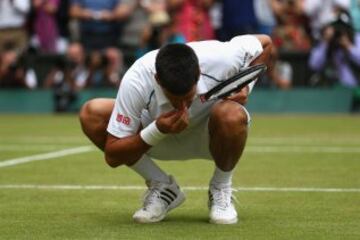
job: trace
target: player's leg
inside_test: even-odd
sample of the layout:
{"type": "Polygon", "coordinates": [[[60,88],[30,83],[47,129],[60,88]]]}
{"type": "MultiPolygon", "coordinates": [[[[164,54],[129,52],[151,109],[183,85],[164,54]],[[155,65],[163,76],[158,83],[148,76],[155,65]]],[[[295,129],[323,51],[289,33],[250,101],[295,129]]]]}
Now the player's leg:
{"type": "MultiPolygon", "coordinates": [[[[104,151],[105,144],[107,135],[107,128],[110,117],[115,103],[115,99],[109,99],[99,98],[88,101],[84,104],[80,112],[79,116],[82,129],[86,136],[99,148],[104,151]]],[[[151,159],[143,157],[136,163],[130,167],[147,181],[152,181],[169,182],[169,178],[167,174],[162,171],[151,159]]]]}
{"type": "Polygon", "coordinates": [[[248,114],[243,106],[233,101],[223,101],[218,103],[212,108],[209,120],[210,150],[217,167],[226,172],[234,169],[239,160],[244,148],[247,139],[248,121],[248,114]]]}
{"type": "Polygon", "coordinates": [[[107,131],[106,131],[111,114],[114,106],[115,101],[116,100],[112,99],[99,98],[97,99],[90,100],[83,105],[80,111],[79,116],[80,121],[82,129],[86,136],[99,148],[103,151],[104,149],[107,135],[107,131]]]}
{"type": "MultiPolygon", "coordinates": [[[[149,189],[144,200],[143,207],[134,214],[134,220],[141,223],[156,222],[161,221],[166,216],[167,212],[181,204],[185,200],[185,196],[173,178],[160,169],[154,161],[145,155],[140,160],[133,165],[129,167],[143,177],[149,189]]],[[[83,131],[92,142],[103,151],[104,149],[107,133],[106,129],[114,106],[115,101],[112,99],[93,99],[84,104],[80,112],[80,120],[83,131]]]]}
{"type": "Polygon", "coordinates": [[[209,148],[216,165],[215,171],[210,183],[209,195],[210,211],[210,221],[214,223],[226,224],[237,223],[237,213],[232,203],[231,182],[232,172],[240,158],[246,143],[249,115],[243,106],[233,101],[222,101],[213,106],[210,114],[209,123],[209,148]]]}

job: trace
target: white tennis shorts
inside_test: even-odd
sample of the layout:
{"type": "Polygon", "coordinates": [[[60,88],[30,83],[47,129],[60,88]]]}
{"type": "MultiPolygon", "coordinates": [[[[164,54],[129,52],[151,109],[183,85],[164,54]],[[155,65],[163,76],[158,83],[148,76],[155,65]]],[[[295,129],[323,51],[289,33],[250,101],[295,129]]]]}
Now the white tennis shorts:
{"type": "MultiPolygon", "coordinates": [[[[186,129],[182,132],[178,134],[170,134],[155,146],[154,146],[145,154],[149,157],[160,160],[180,160],[203,159],[213,160],[209,148],[209,132],[208,127],[209,117],[208,115],[203,117],[198,122],[198,124],[186,129]]],[[[148,125],[152,122],[147,115],[143,113],[142,119],[142,123],[144,127],[148,125]]],[[[242,106],[247,116],[248,122],[248,126],[251,120],[250,115],[246,108],[242,106]]]]}

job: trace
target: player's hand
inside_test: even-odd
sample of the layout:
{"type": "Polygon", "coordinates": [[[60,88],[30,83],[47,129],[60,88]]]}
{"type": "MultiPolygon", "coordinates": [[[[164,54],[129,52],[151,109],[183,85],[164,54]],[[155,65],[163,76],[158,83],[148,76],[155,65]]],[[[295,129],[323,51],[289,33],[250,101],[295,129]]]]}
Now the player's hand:
{"type": "Polygon", "coordinates": [[[188,111],[186,107],[184,105],[184,108],[180,110],[174,110],[163,114],[158,117],[156,121],[156,124],[158,128],[162,133],[166,133],[166,134],[170,133],[174,134],[175,133],[179,133],[186,129],[189,124],[189,120],[188,111]]]}
{"type": "Polygon", "coordinates": [[[248,96],[249,90],[248,86],[247,86],[243,88],[238,92],[233,94],[234,95],[229,96],[223,100],[229,100],[234,101],[242,105],[244,105],[246,104],[248,100],[248,96]]]}

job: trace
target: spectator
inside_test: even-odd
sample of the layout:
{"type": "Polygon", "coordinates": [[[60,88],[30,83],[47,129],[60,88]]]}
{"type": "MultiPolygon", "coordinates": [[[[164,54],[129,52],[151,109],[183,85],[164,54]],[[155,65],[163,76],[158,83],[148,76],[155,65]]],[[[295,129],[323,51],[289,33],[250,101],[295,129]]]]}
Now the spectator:
{"type": "Polygon", "coordinates": [[[349,8],[350,0],[301,0],[296,2],[296,6],[294,6],[297,11],[303,13],[310,18],[310,25],[312,33],[313,38],[316,40],[320,39],[321,35],[321,30],[323,26],[336,18],[336,14],[334,11],[334,7],[339,7],[344,10],[348,10],[349,8]]]}
{"type": "Polygon", "coordinates": [[[87,66],[89,70],[88,86],[95,87],[117,87],[120,83],[120,77],[119,73],[121,73],[123,64],[120,60],[118,50],[113,48],[109,48],[102,52],[96,51],[91,52],[88,58],[87,66]]]}
{"type": "Polygon", "coordinates": [[[53,53],[57,52],[57,44],[59,36],[59,33],[56,16],[57,12],[60,2],[60,0],[32,0],[35,11],[34,24],[34,29],[35,35],[39,42],[39,45],[41,52],[48,53],[53,53]]]}
{"type": "Polygon", "coordinates": [[[330,84],[339,83],[344,86],[349,87],[355,87],[359,85],[360,61],[360,33],[355,32],[352,25],[350,15],[346,12],[339,13],[339,15],[337,20],[327,25],[322,32],[322,38],[318,45],[312,50],[310,58],[310,67],[319,74],[317,81],[327,81],[326,84],[330,84]]]}
{"type": "Polygon", "coordinates": [[[86,87],[88,83],[89,76],[89,72],[85,65],[85,53],[83,48],[80,43],[73,43],[68,46],[65,60],[59,60],[55,68],[51,70],[46,79],[44,85],[45,88],[55,88],[62,85],[66,82],[70,85],[73,91],[78,91],[86,87]]]}
{"type": "Polygon", "coordinates": [[[143,8],[141,4],[141,0],[122,0],[122,4],[127,4],[131,10],[132,14],[127,18],[122,27],[122,33],[120,36],[120,42],[121,46],[125,48],[123,51],[126,58],[127,56],[130,63],[131,62],[135,61],[134,52],[140,48],[141,42],[141,38],[143,30],[147,27],[148,23],[148,19],[149,19],[147,10],[143,8]],[[124,52],[125,50],[126,48],[127,52],[124,52]]]}
{"type": "Polygon", "coordinates": [[[273,30],[272,36],[274,44],[277,48],[281,50],[292,51],[309,51],[311,46],[311,38],[309,34],[308,25],[308,20],[305,15],[300,12],[296,11],[295,5],[296,5],[298,1],[303,1],[301,0],[270,0],[273,11],[277,21],[277,25],[273,30]]]}
{"type": "Polygon", "coordinates": [[[256,33],[258,29],[257,20],[255,15],[254,6],[253,0],[241,0],[243,1],[235,0],[223,0],[223,16],[222,27],[223,27],[221,40],[228,40],[237,35],[246,34],[256,33]]]}
{"type": "Polygon", "coordinates": [[[22,60],[24,60],[17,53],[14,45],[9,44],[6,46],[4,46],[4,51],[0,55],[0,88],[25,88],[32,89],[37,86],[37,79],[35,73],[32,69],[26,69],[25,64],[22,60]]]}
{"type": "Polygon", "coordinates": [[[85,63],[85,55],[84,50],[81,44],[77,43],[71,43],[68,48],[65,59],[59,59],[55,67],[51,70],[46,79],[44,85],[45,88],[50,88],[54,90],[55,112],[62,112],[71,110],[72,104],[76,101],[77,97],[77,93],[88,85],[89,77],[89,72],[86,68],[85,63]]]}
{"type": "Polygon", "coordinates": [[[137,52],[137,57],[141,57],[143,55],[148,52],[159,48],[165,44],[170,43],[186,43],[185,37],[177,31],[175,23],[170,17],[166,11],[166,7],[165,2],[160,0],[155,1],[147,1],[147,5],[143,5],[143,8],[146,9],[149,14],[149,21],[147,25],[144,29],[142,35],[141,48],[137,52]]]}
{"type": "Polygon", "coordinates": [[[168,10],[172,18],[174,19],[176,27],[176,31],[182,33],[186,40],[187,41],[198,41],[203,40],[214,39],[215,35],[213,27],[212,28],[209,12],[210,8],[213,4],[213,0],[168,0],[167,2],[168,10]]]}
{"type": "Polygon", "coordinates": [[[16,50],[25,50],[27,46],[27,33],[25,28],[26,16],[30,9],[30,0],[1,0],[0,3],[0,51],[3,50],[6,45],[11,44],[15,47],[16,50]]]}
{"type": "Polygon", "coordinates": [[[121,0],[72,0],[71,3],[70,13],[72,17],[80,20],[80,39],[86,50],[102,50],[111,47],[115,47],[118,45],[119,33],[119,26],[118,21],[126,19],[130,15],[131,11],[127,4],[121,4],[121,0]]]}
{"type": "Polygon", "coordinates": [[[57,19],[57,25],[59,32],[59,38],[57,46],[57,51],[62,54],[66,52],[69,43],[70,35],[70,29],[69,31],[70,25],[69,26],[70,21],[69,12],[70,4],[70,0],[60,0],[60,5],[59,5],[56,17],[57,19]]]}
{"type": "Polygon", "coordinates": [[[258,28],[258,32],[264,34],[271,35],[272,31],[276,24],[276,21],[273,10],[271,6],[271,1],[273,0],[254,0],[254,10],[257,21],[258,28]]]}
{"type": "Polygon", "coordinates": [[[119,85],[120,77],[123,67],[122,53],[117,49],[119,38],[119,21],[124,20],[130,15],[133,9],[132,4],[122,4],[120,0],[103,0],[99,1],[95,0],[72,0],[70,13],[72,17],[80,20],[80,40],[87,51],[104,51],[96,54],[107,56],[106,63],[105,79],[114,85],[119,85]]]}

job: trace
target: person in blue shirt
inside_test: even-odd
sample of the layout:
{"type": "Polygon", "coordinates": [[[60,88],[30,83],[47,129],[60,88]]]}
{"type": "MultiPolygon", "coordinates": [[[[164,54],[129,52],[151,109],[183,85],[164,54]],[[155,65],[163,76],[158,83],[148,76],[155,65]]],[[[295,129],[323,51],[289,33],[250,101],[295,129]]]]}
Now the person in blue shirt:
{"type": "Polygon", "coordinates": [[[87,50],[101,50],[110,47],[117,46],[117,42],[119,35],[119,26],[121,21],[126,19],[131,13],[131,6],[126,4],[121,4],[121,0],[71,0],[70,16],[80,21],[80,40],[81,42],[87,50]]]}
{"type": "Polygon", "coordinates": [[[119,30],[122,21],[126,20],[129,17],[133,10],[133,5],[124,3],[120,0],[71,0],[70,13],[71,17],[79,20],[80,24],[80,42],[86,51],[91,52],[97,51],[104,55],[107,61],[105,68],[105,76],[102,82],[108,82],[112,85],[118,85],[120,81],[120,76],[122,69],[122,55],[118,48],[118,41],[120,33],[119,30]]]}

